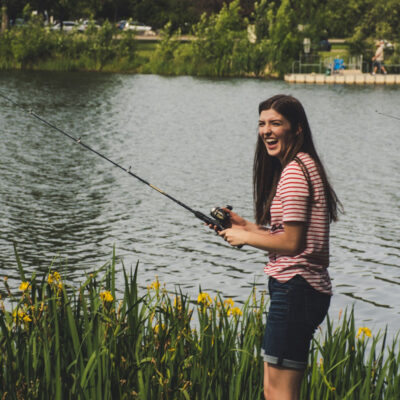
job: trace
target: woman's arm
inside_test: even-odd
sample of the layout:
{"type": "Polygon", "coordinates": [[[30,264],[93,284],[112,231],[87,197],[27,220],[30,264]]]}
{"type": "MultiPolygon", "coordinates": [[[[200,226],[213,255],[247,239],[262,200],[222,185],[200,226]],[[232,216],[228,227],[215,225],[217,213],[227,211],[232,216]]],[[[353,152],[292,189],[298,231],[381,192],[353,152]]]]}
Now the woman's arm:
{"type": "Polygon", "coordinates": [[[230,244],[233,246],[237,246],[248,245],[265,251],[274,252],[284,255],[288,255],[293,256],[301,253],[305,246],[305,222],[286,222],[284,225],[284,231],[280,233],[272,234],[268,231],[261,230],[260,227],[255,224],[250,223],[251,228],[253,224],[260,229],[254,230],[243,228],[238,228],[233,225],[233,227],[222,231],[218,233],[221,236],[230,244]]]}

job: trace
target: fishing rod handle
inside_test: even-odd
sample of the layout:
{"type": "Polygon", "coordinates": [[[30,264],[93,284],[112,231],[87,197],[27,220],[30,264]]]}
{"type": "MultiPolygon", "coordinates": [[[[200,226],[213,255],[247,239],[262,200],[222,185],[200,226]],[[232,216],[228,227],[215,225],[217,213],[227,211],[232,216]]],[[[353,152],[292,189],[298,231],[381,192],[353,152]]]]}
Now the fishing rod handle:
{"type": "Polygon", "coordinates": [[[215,226],[218,232],[223,230],[226,229],[221,223],[214,219],[209,217],[201,212],[199,211],[194,211],[194,215],[199,219],[206,223],[206,224],[215,226]]]}

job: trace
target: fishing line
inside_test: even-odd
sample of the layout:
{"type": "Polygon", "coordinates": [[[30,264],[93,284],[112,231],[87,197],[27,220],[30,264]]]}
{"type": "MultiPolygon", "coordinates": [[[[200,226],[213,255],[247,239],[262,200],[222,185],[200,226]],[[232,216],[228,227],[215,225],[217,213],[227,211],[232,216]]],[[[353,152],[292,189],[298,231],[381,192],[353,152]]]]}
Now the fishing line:
{"type": "Polygon", "coordinates": [[[395,116],[393,116],[389,114],[383,113],[376,110],[376,114],[377,113],[383,116],[394,119],[399,120],[400,120],[400,118],[395,116]]]}
{"type": "MultiPolygon", "coordinates": [[[[221,220],[211,218],[199,211],[195,210],[144,179],[137,175],[131,171],[131,166],[127,169],[122,166],[83,142],[80,137],[77,138],[44,119],[44,118],[37,114],[30,108],[28,112],[25,108],[0,92],[0,96],[14,105],[18,108],[28,113],[33,117],[62,134],[81,146],[107,161],[116,167],[127,173],[127,174],[145,184],[158,192],[193,214],[197,218],[201,220],[207,224],[216,226],[217,232],[226,229],[227,225],[227,221],[223,220],[224,217],[226,220],[228,214],[223,216],[221,220]]],[[[219,213],[214,216],[219,219],[219,213]]],[[[222,210],[218,208],[218,212],[222,210]]],[[[212,212],[214,212],[214,208],[212,212]]]]}

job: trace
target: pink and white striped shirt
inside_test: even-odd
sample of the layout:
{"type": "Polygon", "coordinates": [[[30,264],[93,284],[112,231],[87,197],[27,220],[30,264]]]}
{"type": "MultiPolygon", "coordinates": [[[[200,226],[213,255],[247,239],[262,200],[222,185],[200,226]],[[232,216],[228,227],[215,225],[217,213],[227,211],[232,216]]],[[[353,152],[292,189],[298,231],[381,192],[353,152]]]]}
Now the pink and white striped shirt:
{"type": "Polygon", "coordinates": [[[314,161],[308,154],[301,152],[296,155],[303,163],[307,170],[311,182],[312,190],[311,196],[308,182],[298,162],[293,160],[283,169],[271,207],[271,233],[278,235],[282,233],[284,223],[296,221],[306,222],[306,245],[302,253],[295,256],[290,256],[269,252],[269,261],[264,269],[265,273],[284,283],[296,275],[300,275],[314,288],[322,293],[332,294],[332,288],[330,279],[327,269],[329,265],[329,214],[322,180],[314,161]]]}

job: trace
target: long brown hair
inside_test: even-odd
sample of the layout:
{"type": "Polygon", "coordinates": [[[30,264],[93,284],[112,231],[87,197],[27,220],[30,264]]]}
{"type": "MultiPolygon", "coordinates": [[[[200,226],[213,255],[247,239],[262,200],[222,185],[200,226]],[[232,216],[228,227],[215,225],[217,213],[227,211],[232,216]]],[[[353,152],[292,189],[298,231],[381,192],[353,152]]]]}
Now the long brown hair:
{"type": "Polygon", "coordinates": [[[308,153],[315,162],[323,183],[328,206],[329,216],[330,221],[336,221],[338,217],[338,211],[342,211],[342,207],[340,202],[328,179],[324,168],[315,148],[312,138],[311,130],[303,107],[297,99],[291,96],[279,94],[272,97],[264,101],[259,104],[259,115],[263,111],[272,109],[280,114],[290,122],[293,136],[290,144],[283,158],[282,164],[276,157],[269,156],[262,138],[258,135],[254,159],[253,170],[253,196],[256,222],[259,224],[266,224],[271,222],[270,208],[275,194],[282,170],[287,164],[293,160],[298,152],[308,153]],[[294,132],[298,132],[297,136],[294,132]]]}

